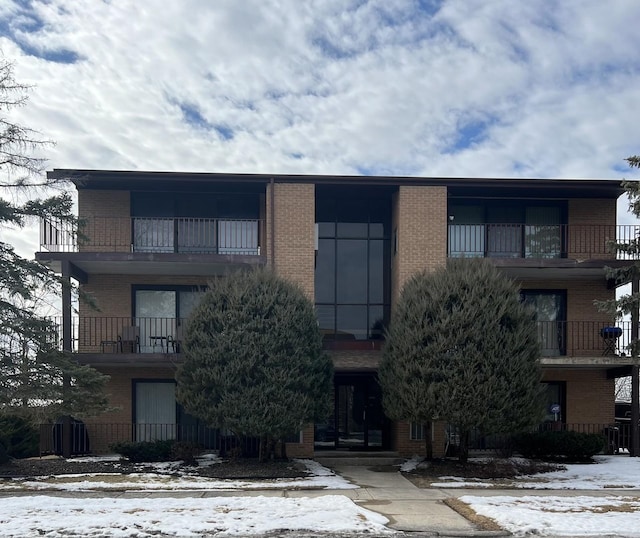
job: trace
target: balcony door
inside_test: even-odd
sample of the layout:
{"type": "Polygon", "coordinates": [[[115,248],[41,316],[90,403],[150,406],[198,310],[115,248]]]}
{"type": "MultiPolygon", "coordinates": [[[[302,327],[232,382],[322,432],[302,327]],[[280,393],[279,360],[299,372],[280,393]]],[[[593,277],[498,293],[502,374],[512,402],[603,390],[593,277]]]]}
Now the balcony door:
{"type": "Polygon", "coordinates": [[[525,303],[533,308],[538,328],[538,336],[541,347],[542,356],[558,356],[566,354],[566,292],[562,290],[522,290],[521,294],[525,303]]]}
{"type": "Polygon", "coordinates": [[[177,335],[177,329],[184,319],[188,318],[195,307],[199,304],[204,291],[196,289],[135,289],[135,314],[136,324],[140,329],[140,348],[143,353],[157,353],[175,351],[169,348],[171,338],[175,339],[177,335]]]}

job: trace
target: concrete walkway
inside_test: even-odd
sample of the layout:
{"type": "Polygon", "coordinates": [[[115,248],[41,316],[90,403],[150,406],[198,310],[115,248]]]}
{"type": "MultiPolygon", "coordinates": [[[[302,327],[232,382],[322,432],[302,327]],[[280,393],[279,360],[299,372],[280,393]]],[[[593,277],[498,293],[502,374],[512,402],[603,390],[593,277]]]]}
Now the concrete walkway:
{"type": "MultiPolygon", "coordinates": [[[[360,505],[385,516],[390,520],[389,527],[400,531],[424,533],[430,535],[452,537],[485,536],[509,536],[507,532],[482,531],[462,516],[444,504],[443,500],[458,495],[441,489],[422,489],[417,487],[398,472],[384,472],[374,471],[365,466],[335,465],[331,469],[361,487],[360,489],[335,491],[330,493],[348,496],[360,505]]],[[[329,494],[328,490],[317,493],[329,494]]],[[[311,492],[297,492],[305,495],[311,492]]]]}

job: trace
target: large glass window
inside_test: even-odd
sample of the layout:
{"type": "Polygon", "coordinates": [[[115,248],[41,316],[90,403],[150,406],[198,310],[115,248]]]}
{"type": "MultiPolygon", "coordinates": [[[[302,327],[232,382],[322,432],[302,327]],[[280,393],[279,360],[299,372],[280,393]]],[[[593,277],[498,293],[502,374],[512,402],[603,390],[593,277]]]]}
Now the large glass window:
{"type": "Polygon", "coordinates": [[[172,439],[176,439],[176,415],[175,382],[166,382],[136,381],[134,385],[134,409],[136,433],[136,441],[148,441],[172,439]]]}
{"type": "Polygon", "coordinates": [[[566,292],[562,290],[522,290],[521,294],[525,302],[533,308],[538,328],[538,335],[541,346],[542,356],[557,356],[566,354],[566,292]]]}
{"type": "Polygon", "coordinates": [[[203,290],[186,287],[185,288],[147,289],[139,288],[134,291],[134,313],[136,325],[139,329],[140,345],[140,351],[144,353],[159,352],[168,352],[172,341],[180,339],[181,325],[184,319],[188,318],[193,310],[199,303],[204,292],[203,290]]]}
{"type": "Polygon", "coordinates": [[[389,301],[390,204],[389,199],[351,200],[347,197],[338,199],[319,197],[316,208],[317,226],[315,288],[315,302],[319,326],[327,338],[342,340],[361,340],[381,337],[388,317],[389,301]]]}
{"type": "Polygon", "coordinates": [[[557,202],[510,200],[498,201],[492,200],[482,204],[476,202],[455,202],[449,206],[449,257],[556,258],[564,256],[563,223],[565,212],[565,204],[557,202]]]}
{"type": "Polygon", "coordinates": [[[131,201],[132,213],[132,244],[135,252],[158,252],[211,253],[255,255],[259,254],[259,193],[238,194],[186,192],[133,192],[131,201]]]}

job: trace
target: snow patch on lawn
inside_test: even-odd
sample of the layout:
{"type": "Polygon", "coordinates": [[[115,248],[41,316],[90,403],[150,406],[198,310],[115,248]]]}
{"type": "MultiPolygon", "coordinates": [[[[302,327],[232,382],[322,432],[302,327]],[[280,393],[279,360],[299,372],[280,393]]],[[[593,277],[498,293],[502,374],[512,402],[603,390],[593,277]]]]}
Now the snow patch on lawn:
{"type": "MultiPolygon", "coordinates": [[[[47,490],[70,491],[141,490],[187,490],[210,491],[293,489],[333,489],[337,490],[354,489],[360,487],[349,482],[313,460],[294,460],[305,467],[310,476],[293,479],[251,480],[218,479],[190,475],[189,471],[176,462],[166,462],[147,465],[158,470],[154,473],[92,473],[46,476],[0,481],[0,490],[47,490]]],[[[92,458],[79,458],[74,461],[86,461],[92,458]]],[[[218,462],[209,457],[210,464],[218,462]]]]}
{"type": "Polygon", "coordinates": [[[525,489],[580,490],[623,489],[640,489],[640,459],[621,456],[595,456],[594,463],[576,464],[565,464],[566,469],[545,473],[541,473],[496,481],[488,479],[473,479],[450,476],[441,476],[438,481],[430,483],[431,487],[450,488],[489,488],[493,487],[498,488],[513,487],[525,489]]]}
{"type": "Polygon", "coordinates": [[[42,535],[53,536],[81,535],[86,536],[119,536],[154,537],[160,535],[182,536],[205,535],[256,535],[283,530],[346,533],[391,533],[384,525],[389,521],[385,517],[360,507],[345,497],[332,495],[315,498],[234,497],[127,499],[118,498],[82,499],[38,495],[3,498],[0,504],[0,536],[27,537],[42,535]]]}
{"type": "Polygon", "coordinates": [[[480,497],[467,495],[460,497],[461,501],[469,505],[476,513],[493,519],[502,527],[517,536],[532,534],[543,536],[600,536],[609,535],[631,537],[640,537],[640,497],[612,496],[601,497],[579,496],[564,497],[554,496],[526,496],[522,497],[500,496],[480,497]]]}

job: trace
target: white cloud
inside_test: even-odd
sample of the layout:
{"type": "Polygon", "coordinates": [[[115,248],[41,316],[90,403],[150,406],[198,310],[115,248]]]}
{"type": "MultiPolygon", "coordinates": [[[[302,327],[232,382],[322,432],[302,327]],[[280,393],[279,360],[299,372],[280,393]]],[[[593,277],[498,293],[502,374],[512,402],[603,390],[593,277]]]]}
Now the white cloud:
{"type": "Polygon", "coordinates": [[[375,173],[413,175],[620,178],[624,157],[637,152],[639,128],[633,111],[640,109],[640,57],[640,35],[635,28],[640,6],[635,0],[543,4],[502,0],[451,2],[396,0],[301,2],[296,0],[164,2],[160,0],[104,2],[90,0],[31,2],[29,8],[10,0],[0,1],[0,49],[15,62],[18,79],[36,85],[28,106],[15,112],[15,118],[58,142],[47,154],[50,167],[287,173],[375,173]],[[197,111],[203,121],[189,124],[185,110],[197,111]],[[76,63],[52,62],[60,57],[77,59],[76,63]]]}

